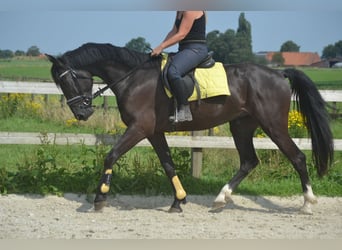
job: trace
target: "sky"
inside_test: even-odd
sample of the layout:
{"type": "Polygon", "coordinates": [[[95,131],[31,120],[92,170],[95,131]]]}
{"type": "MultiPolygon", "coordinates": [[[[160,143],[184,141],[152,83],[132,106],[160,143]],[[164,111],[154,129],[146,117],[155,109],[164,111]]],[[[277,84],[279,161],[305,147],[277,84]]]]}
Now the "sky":
{"type": "MultiPolygon", "coordinates": [[[[83,44],[88,42],[111,43],[118,46],[123,46],[133,38],[142,37],[155,48],[160,43],[172,27],[175,16],[175,9],[187,9],[192,5],[196,9],[206,9],[208,18],[207,23],[207,33],[216,30],[222,33],[229,29],[237,30],[238,24],[238,19],[241,12],[245,13],[245,18],[251,23],[252,31],[252,47],[254,52],[265,51],[278,51],[283,43],[290,40],[299,45],[302,52],[316,52],[321,55],[323,48],[342,39],[342,0],[326,0],[322,1],[308,0],[289,0],[285,1],[257,0],[235,0],[212,0],[208,1],[196,0],[196,4],[191,5],[194,0],[183,0],[181,5],[177,5],[178,0],[171,1],[155,0],[61,0],[57,1],[47,0],[1,0],[0,11],[0,49],[21,50],[25,51],[33,45],[38,46],[41,52],[56,55],[75,49],[83,44]],[[164,3],[175,3],[169,6],[164,3]],[[261,5],[254,5],[257,1],[261,5]]],[[[177,51],[176,45],[165,51],[177,51]]]]}

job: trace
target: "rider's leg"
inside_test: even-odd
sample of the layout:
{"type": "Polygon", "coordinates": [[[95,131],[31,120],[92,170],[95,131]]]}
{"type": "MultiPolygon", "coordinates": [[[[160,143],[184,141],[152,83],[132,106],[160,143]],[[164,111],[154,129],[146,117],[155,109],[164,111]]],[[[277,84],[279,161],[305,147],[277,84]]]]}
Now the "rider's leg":
{"type": "Polygon", "coordinates": [[[180,46],[180,50],[174,55],[169,67],[168,72],[168,78],[171,84],[171,88],[176,98],[178,106],[178,121],[188,121],[192,120],[192,117],[188,100],[189,96],[193,93],[189,93],[184,83],[183,76],[198,65],[207,55],[208,51],[205,44],[188,44],[180,46]]]}

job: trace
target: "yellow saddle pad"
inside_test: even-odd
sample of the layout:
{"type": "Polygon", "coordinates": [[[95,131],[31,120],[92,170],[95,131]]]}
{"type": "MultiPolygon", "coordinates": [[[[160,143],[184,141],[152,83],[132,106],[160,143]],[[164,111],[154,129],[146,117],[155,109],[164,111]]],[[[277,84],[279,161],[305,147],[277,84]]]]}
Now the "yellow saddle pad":
{"type": "MultiPolygon", "coordinates": [[[[230,91],[229,89],[227,75],[222,63],[216,62],[214,66],[210,68],[196,68],[194,74],[195,78],[199,84],[200,90],[200,95],[201,93],[200,99],[203,99],[216,96],[225,95],[230,95],[230,91]]],[[[194,88],[193,94],[189,97],[188,101],[193,101],[198,99],[196,88],[194,88]]],[[[166,63],[167,59],[163,54],[162,71],[166,63]]],[[[172,93],[165,87],[166,94],[167,92],[168,97],[172,97],[172,93]]]]}

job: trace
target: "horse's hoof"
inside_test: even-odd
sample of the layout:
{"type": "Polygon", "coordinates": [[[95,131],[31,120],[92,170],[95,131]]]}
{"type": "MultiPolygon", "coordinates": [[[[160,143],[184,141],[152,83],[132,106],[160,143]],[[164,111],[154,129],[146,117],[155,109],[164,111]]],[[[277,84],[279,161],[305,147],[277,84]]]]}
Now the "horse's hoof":
{"type": "Polygon", "coordinates": [[[299,211],[300,214],[311,215],[313,214],[310,204],[304,204],[304,205],[299,211]]]}
{"type": "Polygon", "coordinates": [[[228,203],[224,202],[214,202],[210,210],[210,212],[218,212],[222,211],[222,210],[226,205],[228,203]]]}
{"type": "Polygon", "coordinates": [[[311,208],[302,207],[299,211],[300,214],[308,215],[312,215],[313,213],[311,209],[311,208]]]}
{"type": "Polygon", "coordinates": [[[95,202],[94,205],[94,211],[97,212],[101,212],[104,207],[107,206],[107,202],[105,201],[101,201],[99,202],[95,202]]]}
{"type": "Polygon", "coordinates": [[[183,211],[181,208],[171,207],[170,208],[168,211],[170,213],[182,213],[183,211]]]}

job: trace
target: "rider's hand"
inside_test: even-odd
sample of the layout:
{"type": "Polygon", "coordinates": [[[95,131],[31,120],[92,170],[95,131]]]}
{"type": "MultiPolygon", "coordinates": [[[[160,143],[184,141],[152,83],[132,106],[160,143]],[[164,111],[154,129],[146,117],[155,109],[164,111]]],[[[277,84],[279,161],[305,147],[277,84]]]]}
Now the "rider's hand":
{"type": "Polygon", "coordinates": [[[160,45],[159,46],[153,49],[151,53],[152,58],[154,56],[158,56],[162,53],[163,49],[160,45]]]}

